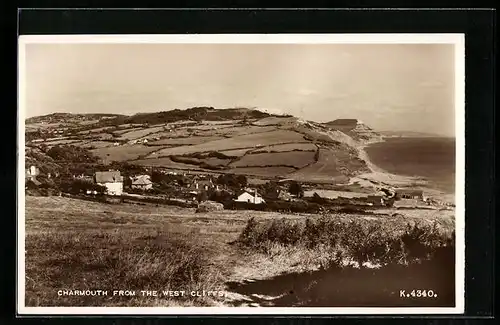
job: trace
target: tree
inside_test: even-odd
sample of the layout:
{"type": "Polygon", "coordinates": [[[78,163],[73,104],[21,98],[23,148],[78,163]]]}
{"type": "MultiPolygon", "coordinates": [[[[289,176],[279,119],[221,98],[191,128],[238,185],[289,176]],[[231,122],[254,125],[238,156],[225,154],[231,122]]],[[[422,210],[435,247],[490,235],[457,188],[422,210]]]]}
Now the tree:
{"type": "Polygon", "coordinates": [[[60,189],[61,191],[73,194],[77,194],[86,193],[86,191],[95,191],[99,194],[104,194],[106,191],[106,187],[100,185],[77,179],[78,180],[69,180],[63,181],[60,185],[60,189]]]}
{"type": "Polygon", "coordinates": [[[297,196],[298,197],[303,197],[304,195],[304,191],[300,183],[296,182],[297,181],[292,181],[290,184],[289,188],[289,192],[292,194],[297,196]]]}
{"type": "Polygon", "coordinates": [[[209,195],[208,199],[212,201],[214,201],[225,204],[233,199],[233,195],[231,193],[224,191],[212,191],[209,195]]]}
{"type": "Polygon", "coordinates": [[[206,192],[204,191],[202,191],[198,193],[197,197],[197,201],[200,203],[207,200],[208,198],[208,196],[206,192]]]}
{"type": "Polygon", "coordinates": [[[151,180],[153,183],[157,183],[160,184],[163,180],[164,179],[163,174],[157,171],[152,171],[151,176],[151,180]]]}
{"type": "Polygon", "coordinates": [[[222,174],[217,178],[216,183],[220,185],[225,185],[229,187],[235,188],[239,188],[244,187],[247,185],[247,179],[245,175],[226,174],[222,174]]]}
{"type": "Polygon", "coordinates": [[[275,200],[278,196],[280,188],[279,188],[278,184],[274,181],[270,181],[268,182],[262,186],[263,195],[266,197],[271,198],[275,198],[275,200]]]}
{"type": "Polygon", "coordinates": [[[247,186],[248,182],[247,177],[244,175],[238,175],[237,177],[237,181],[240,187],[244,187],[247,186]]]}
{"type": "Polygon", "coordinates": [[[131,187],[132,183],[132,181],[130,177],[125,175],[123,177],[123,186],[127,188],[131,187]]]}

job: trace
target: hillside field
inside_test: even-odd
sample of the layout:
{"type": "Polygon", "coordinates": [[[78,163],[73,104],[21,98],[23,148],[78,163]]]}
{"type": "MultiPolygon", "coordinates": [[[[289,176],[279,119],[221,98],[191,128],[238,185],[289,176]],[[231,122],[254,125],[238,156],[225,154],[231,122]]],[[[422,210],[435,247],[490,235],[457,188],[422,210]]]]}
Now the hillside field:
{"type": "Polygon", "coordinates": [[[304,167],[310,164],[314,163],[315,152],[305,151],[288,151],[290,152],[268,153],[254,153],[246,155],[240,159],[230,164],[231,167],[245,167],[284,166],[288,166],[299,169],[304,167]]]}
{"type": "Polygon", "coordinates": [[[129,161],[134,160],[142,156],[145,156],[154,151],[159,149],[156,147],[151,147],[139,144],[134,145],[127,145],[117,146],[103,147],[91,150],[95,155],[106,161],[129,161]]]}

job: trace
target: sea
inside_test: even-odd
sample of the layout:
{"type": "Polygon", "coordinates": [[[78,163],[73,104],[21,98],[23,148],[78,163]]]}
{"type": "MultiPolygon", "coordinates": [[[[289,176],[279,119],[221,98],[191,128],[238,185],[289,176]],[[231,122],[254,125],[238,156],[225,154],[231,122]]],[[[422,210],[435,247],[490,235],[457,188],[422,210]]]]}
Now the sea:
{"type": "Polygon", "coordinates": [[[383,139],[386,141],[370,144],[365,149],[372,163],[382,169],[394,174],[421,177],[427,180],[430,186],[450,194],[454,193],[455,189],[455,139],[442,137],[392,137],[383,139]]]}

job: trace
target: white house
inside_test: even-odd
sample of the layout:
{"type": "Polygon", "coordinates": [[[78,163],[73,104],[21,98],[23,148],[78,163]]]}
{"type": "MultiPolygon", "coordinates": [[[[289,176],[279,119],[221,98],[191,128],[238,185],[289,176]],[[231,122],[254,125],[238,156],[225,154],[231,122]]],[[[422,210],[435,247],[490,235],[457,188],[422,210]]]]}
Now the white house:
{"type": "Polygon", "coordinates": [[[35,177],[33,176],[38,176],[40,173],[40,171],[38,167],[32,165],[31,167],[30,165],[30,168],[26,170],[26,173],[30,176],[35,177]]]}
{"type": "Polygon", "coordinates": [[[95,182],[100,185],[106,187],[106,193],[110,195],[122,195],[123,191],[123,178],[120,174],[120,171],[107,171],[103,172],[95,172],[95,182]]]}
{"type": "Polygon", "coordinates": [[[244,202],[256,204],[260,204],[265,203],[265,200],[256,192],[258,191],[253,191],[253,193],[249,193],[249,191],[244,191],[243,193],[238,196],[235,200],[237,202],[244,202]]]}

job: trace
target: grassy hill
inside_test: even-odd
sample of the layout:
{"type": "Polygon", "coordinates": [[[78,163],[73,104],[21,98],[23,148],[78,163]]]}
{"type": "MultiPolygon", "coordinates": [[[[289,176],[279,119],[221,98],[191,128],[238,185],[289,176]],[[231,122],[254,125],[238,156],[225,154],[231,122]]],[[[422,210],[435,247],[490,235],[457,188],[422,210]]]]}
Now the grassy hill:
{"type": "MultiPolygon", "coordinates": [[[[365,125],[346,120],[350,126],[332,122],[323,124],[304,120],[288,115],[275,115],[255,109],[240,108],[218,109],[210,107],[194,107],[189,109],[137,114],[131,116],[104,114],[54,114],[26,119],[27,145],[34,148],[42,144],[48,148],[69,145],[88,149],[106,165],[115,161],[126,162],[144,166],[156,166],[180,170],[214,171],[248,175],[268,179],[279,177],[292,178],[306,182],[335,183],[369,170],[365,161],[359,157],[358,147],[366,141],[374,140],[380,136],[365,125]],[[32,131],[41,124],[53,126],[52,131],[32,131]]],[[[36,162],[36,158],[30,157],[30,163],[36,162]]]]}

